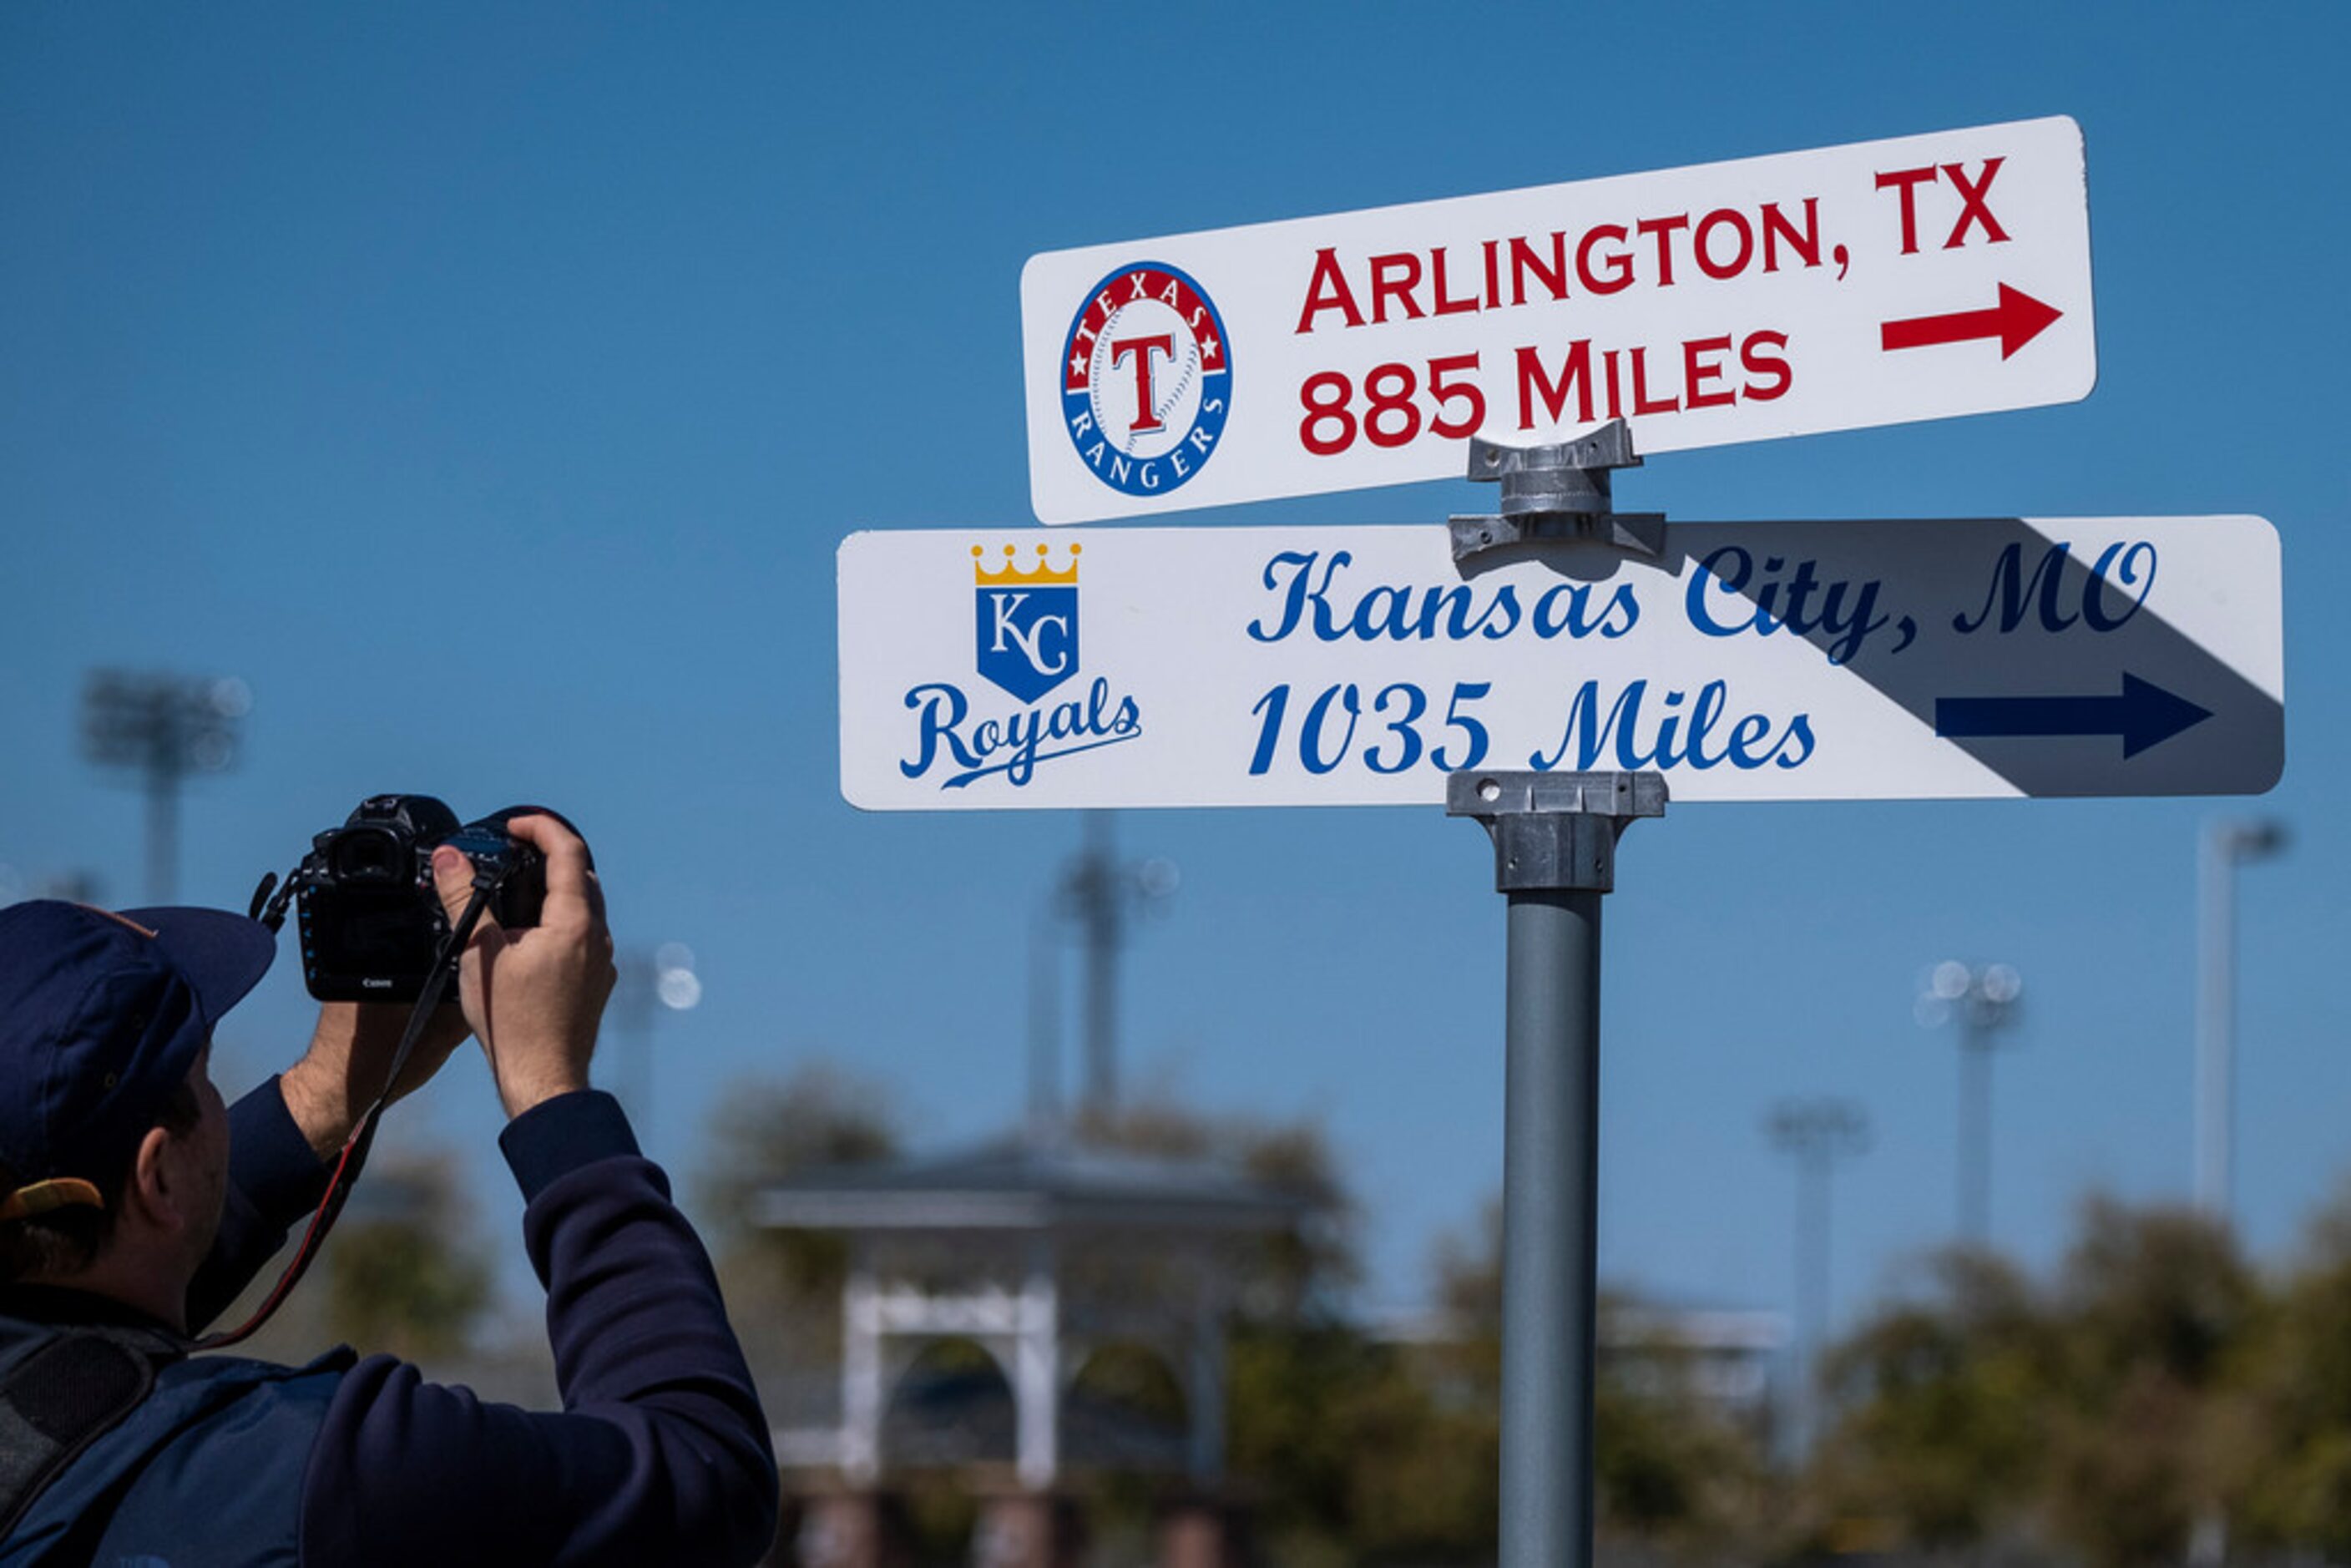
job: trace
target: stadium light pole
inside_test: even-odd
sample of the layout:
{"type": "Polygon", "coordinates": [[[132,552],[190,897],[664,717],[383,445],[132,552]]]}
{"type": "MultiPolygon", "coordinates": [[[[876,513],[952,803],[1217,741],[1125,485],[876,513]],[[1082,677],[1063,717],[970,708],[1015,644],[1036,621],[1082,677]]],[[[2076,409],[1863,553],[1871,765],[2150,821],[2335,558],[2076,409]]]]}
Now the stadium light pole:
{"type": "MultiPolygon", "coordinates": [[[[2196,1019],[2193,1203],[2197,1211],[2225,1229],[2233,1224],[2235,1041],[2234,1037],[2237,947],[2235,880],[2238,866],[2281,854],[2288,844],[2287,829],[2274,819],[2241,820],[2215,819],[2205,821],[2199,835],[2198,881],[2198,985],[2196,1019]]],[[[2192,1524],[2187,1560],[2192,1568],[2215,1568],[2228,1560],[2230,1534],[2226,1514],[2216,1507],[2200,1511],[2192,1524]]]]}
{"type": "Polygon", "coordinates": [[[2198,891],[2199,940],[2193,1199],[2198,1210],[2225,1226],[2232,1219],[2236,958],[2235,873],[2239,866],[2283,853],[2290,838],[2283,822],[2267,819],[2252,821],[2213,820],[2204,822],[2199,841],[2198,891]]]}
{"type": "Polygon", "coordinates": [[[1041,910],[1032,920],[1029,935],[1028,1017],[1029,1077],[1029,1108],[1027,1134],[1032,1146],[1048,1147],[1060,1142],[1066,1128],[1062,1097],[1060,933],[1053,910],[1041,910]]]}
{"type": "Polygon", "coordinates": [[[236,760],[238,727],[252,706],[252,691],[242,680],[99,669],[86,677],[81,712],[81,739],[85,758],[101,767],[135,773],[147,796],[145,897],[152,904],[169,904],[177,897],[179,793],[189,775],[227,770],[236,760]]]}
{"type": "Polygon", "coordinates": [[[631,1113],[640,1140],[651,1152],[654,1098],[653,1030],[660,1010],[686,1011],[698,1005],[704,992],[691,948],[680,942],[665,942],[653,948],[624,948],[615,956],[619,977],[615,989],[616,1021],[628,1048],[623,1054],[624,1082],[621,1096],[631,1113]]]}
{"type": "Polygon", "coordinates": [[[2015,1027],[2021,1017],[2022,980],[2018,969],[2005,963],[1973,966],[1948,959],[1934,967],[1918,999],[1916,1017],[1922,1025],[1932,1028],[1956,1019],[1960,1050],[1958,1168],[1959,1237],[1965,1246],[1980,1249],[1990,1243],[1991,1187],[1991,1060],[2003,1034],[2015,1027]]]}
{"type": "Polygon", "coordinates": [[[1832,1225],[1831,1184],[1836,1161],[1867,1152],[1870,1133],[1865,1111],[1850,1101],[1823,1098],[1780,1102],[1766,1120],[1766,1131],[1775,1149],[1794,1157],[1798,1184],[1794,1247],[1795,1295],[1797,1300],[1796,1445],[1800,1454],[1816,1437],[1818,1427],[1818,1360],[1832,1314],[1832,1225]]]}
{"type": "Polygon", "coordinates": [[[1114,813],[1105,810],[1086,812],[1085,844],[1065,873],[1059,890],[1063,914],[1079,927],[1085,952],[1083,1010],[1084,1079],[1081,1103],[1086,1113],[1100,1120],[1114,1112],[1118,1096],[1116,1030],[1119,956],[1126,940],[1133,911],[1160,909],[1179,886],[1180,875],[1173,862],[1155,858],[1131,866],[1117,860],[1113,835],[1114,813]]]}

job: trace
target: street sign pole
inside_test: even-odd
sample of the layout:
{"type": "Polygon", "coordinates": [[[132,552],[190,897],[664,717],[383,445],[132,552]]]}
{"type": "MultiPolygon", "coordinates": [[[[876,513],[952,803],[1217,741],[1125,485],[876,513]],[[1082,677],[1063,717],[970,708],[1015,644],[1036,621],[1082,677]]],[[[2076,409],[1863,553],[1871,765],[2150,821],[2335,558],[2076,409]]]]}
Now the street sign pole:
{"type": "Polygon", "coordinates": [[[1667,789],[1657,773],[1456,773],[1448,782],[1447,814],[1479,819],[1494,841],[1497,890],[1507,896],[1506,1092],[1499,1552],[1501,1568],[1590,1568],[1595,1523],[1593,1469],[1601,897],[1614,887],[1615,840],[1635,817],[1663,815],[1667,789]]]}
{"type": "Polygon", "coordinates": [[[1031,500],[1041,523],[1078,523],[1444,477],[1499,482],[1498,514],[1428,528],[1121,529],[1056,545],[976,534],[852,535],[839,550],[841,792],[863,810],[1428,804],[1486,827],[1508,904],[1499,1559],[1503,1568],[1590,1568],[1593,1553],[1600,912],[1625,827],[1682,801],[2262,792],[2283,769],[2283,648],[2276,529],[2261,517],[1702,522],[1614,510],[1610,476],[1639,455],[2042,405],[2086,397],[2096,377],[2082,131],[2054,117],[1838,148],[1041,254],[1023,267],[1021,295],[1031,500]]]}
{"type": "MultiPolygon", "coordinates": [[[[1614,888],[1616,840],[1635,818],[1663,815],[1668,790],[1662,772],[1466,771],[1447,777],[1447,815],[1476,819],[1494,843],[1496,888],[1506,896],[1506,1094],[1499,1563],[1505,1568],[1590,1568],[1595,1515],[1593,1428],[1596,1349],[1601,898],[1614,888]]],[[[1640,464],[1624,423],[1617,421],[1581,441],[1521,450],[1472,442],[1469,476],[1501,481],[1500,515],[1448,520],[1456,561],[1538,540],[1596,539],[1632,555],[1654,558],[1662,550],[1663,516],[1614,511],[1609,471],[1640,464]]]]}

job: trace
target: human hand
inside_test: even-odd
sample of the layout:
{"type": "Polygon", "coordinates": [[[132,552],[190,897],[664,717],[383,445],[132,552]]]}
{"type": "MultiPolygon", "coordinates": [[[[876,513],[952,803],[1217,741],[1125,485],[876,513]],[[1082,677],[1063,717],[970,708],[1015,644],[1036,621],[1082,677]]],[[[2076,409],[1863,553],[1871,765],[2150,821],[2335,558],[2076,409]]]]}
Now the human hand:
{"type": "MultiPolygon", "coordinates": [[[[511,836],[539,850],[546,858],[546,894],[538,925],[507,932],[485,913],[460,961],[460,993],[464,1015],[481,1044],[510,1119],[557,1095],[586,1088],[601,1015],[618,977],[600,886],[580,838],[551,816],[525,814],[507,822],[511,836]]],[[[436,848],[431,862],[437,891],[454,927],[474,895],[472,862],[454,847],[436,848]]]]}
{"type": "MultiPolygon", "coordinates": [[[[307,1055],[282,1074],[278,1084],[288,1112],[316,1153],[323,1159],[332,1156],[347,1140],[360,1113],[382,1092],[396,1048],[408,1025],[412,1007],[402,1003],[325,1002],[307,1055]]],[[[418,1089],[436,1072],[470,1031],[463,1011],[453,1004],[436,1008],[386,1097],[394,1101],[418,1089]]]]}

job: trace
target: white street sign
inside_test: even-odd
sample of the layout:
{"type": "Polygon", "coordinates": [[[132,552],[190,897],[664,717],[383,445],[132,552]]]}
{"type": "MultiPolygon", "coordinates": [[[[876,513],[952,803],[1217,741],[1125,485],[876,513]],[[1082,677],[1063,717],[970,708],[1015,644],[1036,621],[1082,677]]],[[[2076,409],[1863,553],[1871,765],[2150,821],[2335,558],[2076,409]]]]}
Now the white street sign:
{"type": "Polygon", "coordinates": [[[2283,747],[2280,561],[2276,530],[2258,517],[1667,524],[1664,559],[1646,563],[1587,545],[1458,570],[1443,526],[1109,529],[1040,541],[1034,530],[860,532],[839,550],[841,783],[851,803],[873,810],[1438,803],[1453,769],[1662,770],[1676,800],[2260,793],[2278,779],[2283,747]]]}
{"type": "Polygon", "coordinates": [[[1020,283],[1032,504],[1045,523],[1075,522],[1464,475],[1468,436],[1517,444],[1561,440],[1621,415],[1645,454],[2066,402],[2085,397],[2095,379],[2084,151],[2078,125],[2060,117],[1761,158],[1042,254],[1027,265],[1020,283]]]}

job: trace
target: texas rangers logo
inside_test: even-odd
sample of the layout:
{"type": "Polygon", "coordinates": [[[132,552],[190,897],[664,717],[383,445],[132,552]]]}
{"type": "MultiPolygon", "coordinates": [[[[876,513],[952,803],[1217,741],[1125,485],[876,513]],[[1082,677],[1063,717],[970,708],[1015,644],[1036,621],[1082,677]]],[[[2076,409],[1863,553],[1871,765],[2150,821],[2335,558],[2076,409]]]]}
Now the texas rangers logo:
{"type": "Polygon", "coordinates": [[[1151,495],[1184,485],[1213,455],[1228,416],[1231,383],[1229,346],[1216,306],[1188,275],[1165,263],[1137,261],[1104,277],[1078,311],[1064,348],[1061,386],[1064,417],[1079,455],[1104,483],[1128,495],[1151,495]]]}

